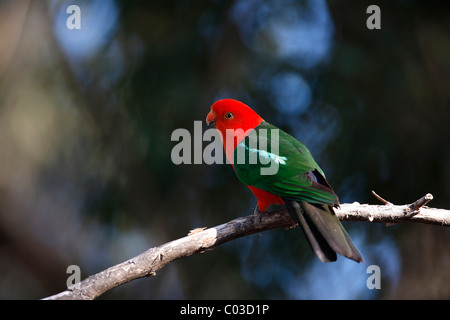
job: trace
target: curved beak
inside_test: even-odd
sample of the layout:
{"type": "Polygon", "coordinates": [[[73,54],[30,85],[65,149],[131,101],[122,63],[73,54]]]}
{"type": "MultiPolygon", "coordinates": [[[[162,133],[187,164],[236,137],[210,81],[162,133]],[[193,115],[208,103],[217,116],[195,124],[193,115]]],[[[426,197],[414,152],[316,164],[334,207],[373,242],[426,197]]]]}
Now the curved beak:
{"type": "Polygon", "coordinates": [[[206,124],[209,126],[213,126],[215,125],[216,117],[216,116],[213,110],[211,110],[208,114],[206,118],[206,124]]]}

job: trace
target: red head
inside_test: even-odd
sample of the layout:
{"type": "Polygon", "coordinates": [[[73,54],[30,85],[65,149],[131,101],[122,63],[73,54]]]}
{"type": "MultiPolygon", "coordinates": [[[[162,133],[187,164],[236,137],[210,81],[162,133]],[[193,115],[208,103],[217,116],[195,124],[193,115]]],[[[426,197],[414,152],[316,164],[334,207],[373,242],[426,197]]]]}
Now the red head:
{"type": "Polygon", "coordinates": [[[252,129],[259,125],[263,120],[258,114],[245,104],[239,101],[231,99],[224,99],[216,101],[211,107],[211,111],[207,114],[206,122],[209,126],[215,124],[215,127],[225,136],[225,129],[241,129],[245,130],[252,129]]]}
{"type": "Polygon", "coordinates": [[[227,157],[231,162],[233,157],[233,152],[237,144],[248,134],[250,130],[258,126],[264,120],[254,111],[250,107],[239,101],[231,99],[224,99],[215,102],[211,107],[211,110],[208,114],[206,120],[207,125],[215,125],[216,129],[219,130],[227,157]],[[232,145],[227,145],[227,141],[233,141],[232,145]]]}

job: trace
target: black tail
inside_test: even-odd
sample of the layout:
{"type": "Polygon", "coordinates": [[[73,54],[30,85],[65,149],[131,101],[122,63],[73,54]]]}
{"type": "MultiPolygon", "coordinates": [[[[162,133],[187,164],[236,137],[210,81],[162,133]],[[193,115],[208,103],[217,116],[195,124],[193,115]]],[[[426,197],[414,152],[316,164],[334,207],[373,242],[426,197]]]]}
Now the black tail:
{"type": "Polygon", "coordinates": [[[329,262],[336,261],[337,257],[336,252],[357,262],[363,262],[363,258],[353,243],[348,234],[336,216],[331,206],[325,205],[314,205],[303,201],[299,202],[292,200],[283,199],[290,214],[294,219],[305,234],[308,241],[315,255],[323,262],[329,262]]]}

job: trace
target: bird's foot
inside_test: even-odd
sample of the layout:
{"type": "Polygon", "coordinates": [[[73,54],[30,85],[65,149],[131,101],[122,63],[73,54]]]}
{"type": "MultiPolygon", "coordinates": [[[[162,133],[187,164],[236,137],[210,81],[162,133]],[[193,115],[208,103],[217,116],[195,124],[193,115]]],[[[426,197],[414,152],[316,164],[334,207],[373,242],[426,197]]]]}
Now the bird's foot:
{"type": "Polygon", "coordinates": [[[263,214],[262,213],[259,209],[258,205],[256,205],[254,211],[255,212],[252,214],[257,215],[263,214]]]}
{"type": "Polygon", "coordinates": [[[266,214],[270,214],[270,213],[278,211],[283,209],[286,207],[283,205],[271,205],[267,207],[265,211],[260,211],[258,204],[257,206],[256,204],[253,215],[266,214]]]}

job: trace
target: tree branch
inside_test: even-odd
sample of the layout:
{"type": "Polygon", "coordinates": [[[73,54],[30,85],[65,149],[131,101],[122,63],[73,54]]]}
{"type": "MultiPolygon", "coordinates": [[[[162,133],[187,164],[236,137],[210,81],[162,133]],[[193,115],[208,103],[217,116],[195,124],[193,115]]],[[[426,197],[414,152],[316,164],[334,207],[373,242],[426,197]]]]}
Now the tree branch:
{"type": "MultiPolygon", "coordinates": [[[[138,278],[155,276],[157,271],[169,263],[177,259],[206,251],[231,240],[249,235],[283,227],[288,228],[296,225],[286,210],[281,210],[267,214],[255,214],[239,218],[212,228],[200,228],[191,231],[187,236],[150,249],[136,257],[100,272],[71,287],[67,290],[44,299],[50,300],[81,299],[94,299],[111,289],[138,278]]],[[[385,205],[372,205],[355,203],[351,204],[343,204],[335,210],[339,219],[343,221],[355,221],[380,222],[389,224],[403,222],[416,222],[450,226],[450,210],[436,209],[423,206],[432,199],[432,194],[428,194],[422,198],[409,205],[394,205],[376,195],[385,205]]]]}

